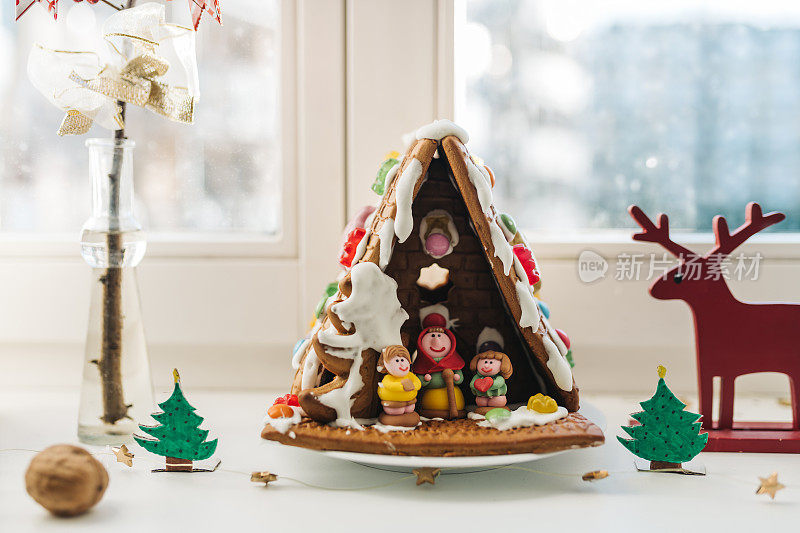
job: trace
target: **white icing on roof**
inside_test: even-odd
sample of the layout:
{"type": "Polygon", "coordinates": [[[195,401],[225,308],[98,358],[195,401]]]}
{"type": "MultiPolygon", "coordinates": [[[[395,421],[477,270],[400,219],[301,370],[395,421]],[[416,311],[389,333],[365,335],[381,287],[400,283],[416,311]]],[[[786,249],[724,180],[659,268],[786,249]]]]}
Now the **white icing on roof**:
{"type": "Polygon", "coordinates": [[[573,386],[573,379],[571,370],[569,365],[565,358],[561,356],[558,349],[548,335],[543,335],[542,340],[548,356],[547,366],[553,376],[557,386],[564,391],[571,391],[573,386]]]}
{"type": "Polygon", "coordinates": [[[394,227],[399,242],[404,242],[412,232],[413,227],[412,208],[413,194],[416,183],[422,176],[423,169],[420,160],[413,158],[403,171],[399,178],[395,189],[396,217],[394,227]]]}
{"type": "Polygon", "coordinates": [[[395,233],[394,224],[394,219],[390,218],[385,219],[381,228],[379,231],[380,244],[379,257],[379,266],[381,270],[385,269],[388,264],[392,254],[393,248],[393,243],[392,241],[395,233]]]}
{"type": "Polygon", "coordinates": [[[493,203],[493,197],[491,187],[491,183],[487,180],[485,175],[478,169],[470,157],[467,157],[465,161],[467,168],[469,179],[475,187],[477,192],[478,198],[481,208],[484,213],[490,213],[493,203]]]}
{"type": "MultiPolygon", "coordinates": [[[[494,255],[502,261],[504,275],[508,276],[514,263],[515,255],[511,247],[505,237],[501,228],[494,222],[489,222],[490,235],[494,249],[494,255]]],[[[528,278],[523,278],[521,279],[525,280],[528,278]]]]}
{"type": "Polygon", "coordinates": [[[535,333],[538,329],[540,318],[539,309],[530,291],[529,285],[519,280],[515,282],[515,287],[521,310],[521,315],[519,321],[520,328],[531,327],[535,333]]]}
{"type": "Polygon", "coordinates": [[[449,120],[445,119],[440,119],[421,127],[415,131],[415,136],[417,140],[425,139],[440,140],[445,137],[451,135],[458,137],[461,142],[465,145],[469,140],[469,136],[466,130],[449,120]]]}

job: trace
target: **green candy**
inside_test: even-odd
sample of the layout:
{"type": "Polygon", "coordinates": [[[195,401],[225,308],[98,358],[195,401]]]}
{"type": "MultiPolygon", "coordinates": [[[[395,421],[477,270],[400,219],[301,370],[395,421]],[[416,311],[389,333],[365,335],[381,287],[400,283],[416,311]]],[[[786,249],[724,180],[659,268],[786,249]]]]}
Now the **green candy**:
{"type": "Polygon", "coordinates": [[[565,357],[568,362],[569,363],[571,368],[574,368],[575,364],[573,358],[572,352],[573,351],[569,350],[566,355],[565,357]]]}
{"type": "Polygon", "coordinates": [[[384,160],[379,168],[377,175],[374,182],[370,188],[377,194],[382,196],[385,191],[385,183],[386,177],[389,172],[399,161],[395,158],[391,158],[384,160]]]}
{"type": "Polygon", "coordinates": [[[325,304],[329,297],[333,296],[337,292],[338,288],[337,282],[330,282],[326,287],[323,295],[316,307],[314,312],[317,319],[322,315],[325,310],[325,304]]]}
{"type": "Polygon", "coordinates": [[[499,216],[502,222],[506,228],[510,233],[516,235],[517,231],[516,225],[513,219],[510,215],[504,213],[499,216]]]}
{"type": "Polygon", "coordinates": [[[486,413],[485,416],[486,420],[493,424],[501,422],[511,417],[511,414],[509,410],[502,408],[494,408],[486,413]]]}

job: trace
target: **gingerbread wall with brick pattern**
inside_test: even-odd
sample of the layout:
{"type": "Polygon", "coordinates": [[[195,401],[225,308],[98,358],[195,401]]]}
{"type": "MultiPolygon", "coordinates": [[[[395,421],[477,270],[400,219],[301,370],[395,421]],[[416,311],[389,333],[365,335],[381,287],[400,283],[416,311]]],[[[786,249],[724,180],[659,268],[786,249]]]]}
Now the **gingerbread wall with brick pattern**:
{"type": "MultiPolygon", "coordinates": [[[[504,351],[510,357],[515,372],[508,381],[510,402],[526,402],[530,395],[543,391],[525,344],[520,341],[518,328],[513,324],[480,243],[468,220],[467,209],[449,175],[449,169],[442,159],[434,159],[430,167],[427,181],[421,186],[412,208],[414,227],[412,233],[404,243],[397,243],[385,272],[398,282],[398,299],[410,317],[401,330],[411,339],[409,349],[413,353],[420,330],[419,309],[433,303],[441,303],[449,309],[451,319],[458,319],[458,325],[453,331],[457,339],[457,350],[468,365],[476,350],[476,340],[484,326],[499,329],[505,343],[504,351]],[[451,254],[436,260],[424,252],[419,234],[420,222],[433,209],[444,209],[451,214],[459,234],[459,242],[451,254]],[[435,263],[449,270],[452,286],[445,302],[422,301],[420,290],[416,284],[420,269],[435,263]]],[[[473,373],[465,366],[465,381],[462,387],[469,404],[472,398],[468,385],[473,373]]]]}

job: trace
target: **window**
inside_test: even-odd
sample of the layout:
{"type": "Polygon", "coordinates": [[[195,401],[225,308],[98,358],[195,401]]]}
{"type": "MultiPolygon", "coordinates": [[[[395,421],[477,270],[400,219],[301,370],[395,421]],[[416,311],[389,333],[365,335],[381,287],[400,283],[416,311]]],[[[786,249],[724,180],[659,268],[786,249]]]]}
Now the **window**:
{"type": "MultiPolygon", "coordinates": [[[[625,207],[636,202],[649,212],[667,211],[674,223],[690,230],[710,231],[712,216],[721,212],[737,225],[743,220],[745,203],[758,200],[766,209],[797,213],[800,201],[800,75],[800,6],[790,2],[748,3],[705,0],[672,2],[636,1],[598,3],[587,0],[455,0],[455,115],[471,134],[470,149],[491,163],[498,176],[498,203],[514,215],[522,227],[559,230],[633,227],[625,207]]],[[[800,231],[800,217],[791,217],[774,229],[780,231],[800,231]]]]}
{"type": "MultiPolygon", "coordinates": [[[[281,1],[229,1],[225,6],[223,28],[209,18],[204,19],[196,36],[201,95],[193,127],[175,123],[133,106],[128,114],[128,136],[138,144],[134,153],[138,217],[148,231],[177,232],[229,232],[276,236],[282,232],[282,161],[280,88],[281,84],[281,1]]],[[[4,2],[0,8],[0,162],[0,228],[8,232],[76,232],[89,214],[90,186],[87,151],[83,144],[88,137],[111,135],[98,125],[86,136],[57,138],[56,133],[62,114],[31,86],[26,73],[27,56],[34,41],[69,49],[93,49],[100,45],[95,37],[111,9],[101,4],[62,2],[57,24],[42,6],[35,6],[16,24],[11,3],[4,2]]],[[[185,2],[168,2],[167,20],[180,22],[189,16],[185,2]]]]}

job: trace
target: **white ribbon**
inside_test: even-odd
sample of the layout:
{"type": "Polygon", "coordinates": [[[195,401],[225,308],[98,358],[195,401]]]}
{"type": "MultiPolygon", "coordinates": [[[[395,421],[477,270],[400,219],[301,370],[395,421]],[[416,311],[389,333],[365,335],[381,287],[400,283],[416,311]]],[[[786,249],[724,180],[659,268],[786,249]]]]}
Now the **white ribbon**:
{"type": "Polygon", "coordinates": [[[199,85],[195,48],[195,34],[192,29],[166,23],[164,6],[153,1],[112,14],[104,23],[102,33],[109,47],[108,60],[104,61],[100,52],[51,50],[37,43],[32,49],[28,61],[28,74],[33,85],[52,103],[67,113],[58,134],[78,134],[87,132],[93,121],[110,130],[123,129],[124,124],[116,97],[127,88],[155,87],[163,101],[153,106],[154,98],[134,99],[131,103],[143,105],[172,119],[190,123],[193,104],[199,96],[199,85]],[[143,58],[160,58],[166,50],[161,47],[168,48],[182,66],[185,87],[170,87],[158,77],[132,77],[130,66],[140,64],[143,58]],[[183,106],[190,108],[181,113],[170,112],[169,107],[175,102],[169,101],[171,95],[182,96],[183,106]]]}

